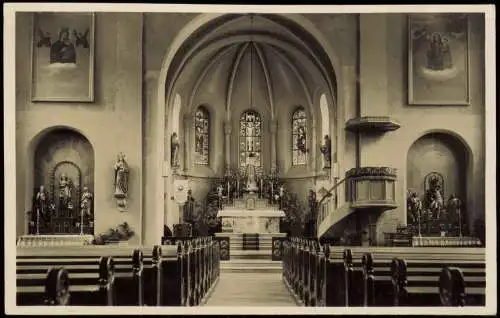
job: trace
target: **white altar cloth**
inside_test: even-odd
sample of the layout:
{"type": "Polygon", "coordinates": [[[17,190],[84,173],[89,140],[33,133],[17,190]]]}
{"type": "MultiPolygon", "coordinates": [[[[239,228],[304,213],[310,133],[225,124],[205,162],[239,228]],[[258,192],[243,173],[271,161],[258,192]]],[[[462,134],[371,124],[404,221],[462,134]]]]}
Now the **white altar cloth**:
{"type": "Polygon", "coordinates": [[[285,217],[285,213],[281,210],[271,209],[259,209],[253,210],[233,208],[227,208],[218,211],[217,216],[222,218],[222,232],[243,233],[279,233],[279,222],[280,218],[285,217]]]}
{"type": "Polygon", "coordinates": [[[235,208],[227,208],[218,211],[217,217],[284,217],[285,213],[281,210],[269,209],[244,210],[235,208]]]}

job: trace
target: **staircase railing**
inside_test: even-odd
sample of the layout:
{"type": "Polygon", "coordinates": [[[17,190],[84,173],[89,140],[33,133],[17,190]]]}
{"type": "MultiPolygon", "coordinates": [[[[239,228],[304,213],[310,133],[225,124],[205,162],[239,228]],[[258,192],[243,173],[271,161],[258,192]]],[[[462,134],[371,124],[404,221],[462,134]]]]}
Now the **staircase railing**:
{"type": "Polygon", "coordinates": [[[328,215],[329,212],[330,214],[330,210],[328,204],[323,204],[324,201],[332,196],[334,190],[338,188],[340,185],[344,184],[347,178],[345,176],[344,178],[336,182],[327,192],[318,202],[319,211],[317,219],[317,228],[319,228],[319,226],[328,215]]]}

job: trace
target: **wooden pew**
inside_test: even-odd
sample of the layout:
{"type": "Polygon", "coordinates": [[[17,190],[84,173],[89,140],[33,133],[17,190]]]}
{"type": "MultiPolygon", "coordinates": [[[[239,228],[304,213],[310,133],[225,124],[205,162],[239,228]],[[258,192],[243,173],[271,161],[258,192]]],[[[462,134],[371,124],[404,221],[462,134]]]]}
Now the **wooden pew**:
{"type": "Polygon", "coordinates": [[[440,288],[440,277],[443,265],[449,264],[458,267],[464,278],[465,288],[465,305],[484,305],[484,249],[476,248],[447,249],[443,248],[388,247],[329,247],[328,244],[319,249],[315,241],[292,237],[283,243],[283,280],[300,305],[309,306],[392,306],[396,305],[429,306],[442,305],[443,293],[440,288]],[[407,261],[401,263],[393,260],[395,256],[405,257],[407,261]],[[395,274],[396,269],[399,274],[395,274]]]}
{"type": "Polygon", "coordinates": [[[183,239],[176,242],[172,241],[176,246],[177,251],[175,256],[171,254],[167,255],[162,255],[160,264],[163,277],[162,282],[162,294],[160,304],[162,306],[197,306],[201,304],[208,292],[216,282],[220,273],[220,263],[218,243],[210,238],[194,238],[190,240],[183,239]]]}
{"type": "Polygon", "coordinates": [[[47,305],[60,305],[64,306],[69,304],[69,299],[70,295],[69,290],[69,278],[67,270],[63,268],[52,268],[48,271],[45,283],[45,296],[44,303],[47,305]]]}
{"type": "Polygon", "coordinates": [[[431,263],[408,259],[394,258],[391,266],[393,305],[400,306],[418,306],[423,304],[427,304],[437,306],[441,305],[452,306],[485,306],[485,289],[486,281],[484,261],[471,259],[467,260],[448,260],[438,261],[431,263]]]}
{"type": "Polygon", "coordinates": [[[439,278],[443,267],[450,266],[459,268],[463,273],[466,286],[467,305],[484,305],[485,273],[484,249],[478,248],[445,249],[441,248],[396,248],[391,249],[379,248],[356,248],[354,266],[362,269],[363,275],[363,292],[361,296],[364,306],[438,306],[443,304],[440,300],[439,278]]]}
{"type": "Polygon", "coordinates": [[[37,248],[19,248],[17,252],[17,290],[19,303],[26,303],[26,292],[30,290],[31,286],[41,286],[46,271],[54,267],[63,267],[67,270],[69,278],[70,300],[70,305],[101,305],[107,303],[97,299],[91,295],[103,284],[109,284],[106,280],[111,279],[114,287],[113,305],[140,305],[143,301],[142,263],[143,257],[139,250],[135,251],[131,248],[125,247],[97,246],[87,246],[85,247],[47,247],[43,249],[37,248]],[[103,266],[103,258],[110,263],[103,266]],[[109,274],[105,272],[106,265],[109,267],[109,274]]]}
{"type": "Polygon", "coordinates": [[[68,273],[69,285],[71,296],[70,305],[99,305],[103,304],[121,306],[197,306],[202,302],[217,280],[220,274],[220,259],[218,243],[210,238],[194,238],[180,241],[168,246],[156,246],[151,249],[140,247],[93,246],[73,248],[63,247],[39,249],[22,248],[18,249],[17,262],[18,290],[18,304],[40,304],[42,300],[46,273],[50,267],[64,267],[68,273]],[[105,302],[88,295],[103,289],[99,287],[106,287],[107,293],[101,295],[105,302]],[[38,286],[35,295],[29,299],[26,289],[30,286],[38,286]],[[104,270],[103,259],[109,268],[108,275],[104,270]],[[144,288],[146,283],[149,288],[144,288]],[[103,258],[100,255],[108,255],[103,258]]]}
{"type": "MultiPolygon", "coordinates": [[[[80,277],[77,284],[71,285],[71,277],[67,269],[54,264],[47,269],[47,274],[37,273],[25,273],[17,274],[17,292],[16,290],[17,303],[19,306],[40,305],[96,305],[103,306],[114,305],[115,301],[115,291],[114,262],[112,257],[101,257],[96,267],[98,274],[96,281],[89,281],[88,284],[81,284],[87,277],[80,277]]],[[[45,268],[38,268],[38,271],[43,271],[45,268]]]]}

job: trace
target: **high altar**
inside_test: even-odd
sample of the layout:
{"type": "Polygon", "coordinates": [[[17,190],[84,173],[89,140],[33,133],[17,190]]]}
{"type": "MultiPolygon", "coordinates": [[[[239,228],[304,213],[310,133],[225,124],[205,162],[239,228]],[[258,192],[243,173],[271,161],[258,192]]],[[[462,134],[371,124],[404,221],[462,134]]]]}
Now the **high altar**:
{"type": "MultiPolygon", "coordinates": [[[[278,209],[277,205],[270,203],[270,200],[263,195],[262,180],[260,183],[261,185],[259,189],[256,175],[255,166],[251,165],[247,165],[246,174],[246,181],[243,190],[243,195],[234,197],[232,201],[228,200],[225,204],[221,204],[217,216],[221,218],[222,232],[241,233],[279,233],[280,218],[285,216],[284,211],[278,209]]],[[[271,203],[273,195],[271,190],[271,203]]]]}
{"type": "Polygon", "coordinates": [[[279,233],[280,218],[285,216],[285,213],[277,208],[277,206],[273,204],[269,204],[267,199],[259,199],[258,195],[254,193],[245,193],[242,198],[235,198],[231,204],[225,204],[218,212],[217,216],[221,218],[222,232],[243,233],[279,233]]]}

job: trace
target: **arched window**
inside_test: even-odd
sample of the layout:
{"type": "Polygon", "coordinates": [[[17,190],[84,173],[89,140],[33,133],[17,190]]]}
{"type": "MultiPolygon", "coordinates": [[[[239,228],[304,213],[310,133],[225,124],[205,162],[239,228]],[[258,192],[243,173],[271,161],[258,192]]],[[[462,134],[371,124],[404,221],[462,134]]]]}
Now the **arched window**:
{"type": "Polygon", "coordinates": [[[195,135],[195,164],[204,165],[209,165],[209,130],[210,126],[209,119],[209,113],[202,105],[196,110],[194,123],[195,135]]]}
{"type": "Polygon", "coordinates": [[[303,107],[298,107],[294,112],[292,116],[292,165],[302,165],[306,164],[307,158],[307,122],[306,113],[303,107]]]}
{"type": "Polygon", "coordinates": [[[329,113],[328,102],[325,94],[322,94],[320,98],[320,108],[322,120],[322,138],[326,135],[330,135],[329,131],[330,127],[329,122],[329,113]]]}
{"type": "Polygon", "coordinates": [[[239,164],[240,168],[244,168],[248,165],[252,165],[260,168],[262,163],[261,154],[261,145],[262,123],[260,114],[252,110],[243,112],[240,118],[239,147],[239,164]]]}

